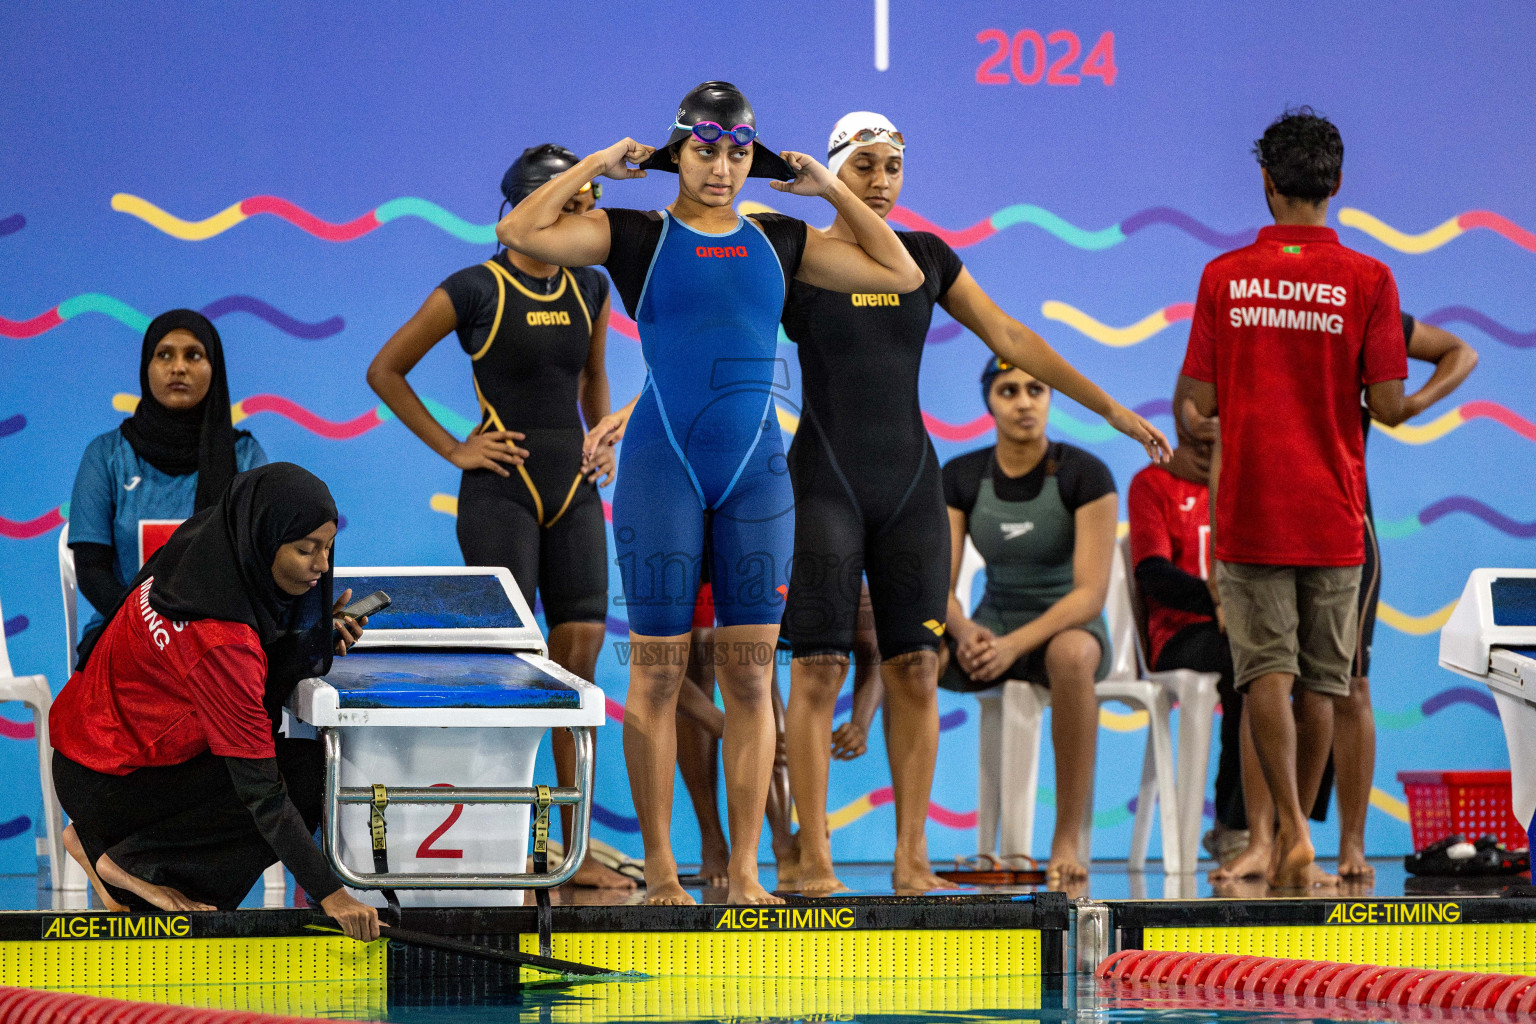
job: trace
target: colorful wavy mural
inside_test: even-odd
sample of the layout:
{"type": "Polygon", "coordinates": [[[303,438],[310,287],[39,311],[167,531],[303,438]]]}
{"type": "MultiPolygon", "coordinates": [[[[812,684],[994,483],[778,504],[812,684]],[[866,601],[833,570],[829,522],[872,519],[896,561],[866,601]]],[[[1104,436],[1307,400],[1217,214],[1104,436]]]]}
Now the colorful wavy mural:
{"type": "Polygon", "coordinates": [[[1488,419],[1500,424],[1527,440],[1536,442],[1536,424],[1503,405],[1492,401],[1478,400],[1462,404],[1423,425],[1408,424],[1392,427],[1373,422],[1374,428],[1399,442],[1412,445],[1421,445],[1436,441],[1466,424],[1479,419],[1488,419]]]}
{"type": "MultiPolygon", "coordinates": [[[[88,313],[102,314],[116,320],[136,333],[143,334],[152,318],[118,299],[101,293],[84,293],[75,296],[36,316],[23,320],[13,320],[0,316],[0,337],[19,339],[36,337],[78,316],[88,313]]],[[[228,295],[204,306],[200,312],[212,320],[237,312],[251,313],[290,336],[306,340],[318,340],[338,334],[346,326],[342,317],[336,315],[315,323],[299,320],[261,299],[247,295],[228,295]]]]}
{"type": "Polygon", "coordinates": [[[139,197],[126,193],[116,193],[111,200],[112,209],[138,218],[169,235],[186,241],[202,241],[220,234],[252,217],[265,214],[276,217],[317,238],[333,242],[347,242],[361,237],[394,220],[406,217],[421,219],[461,241],[474,244],[495,243],[494,224],[475,225],[424,199],[408,197],[393,199],[350,221],[329,223],[287,199],[268,195],[255,196],[242,200],[207,218],[196,221],[184,220],[139,197]]]}
{"type": "Polygon", "coordinates": [[[1394,520],[1376,520],[1377,535],[1384,539],[1397,539],[1407,537],[1445,517],[1457,513],[1464,513],[1479,519],[1487,525],[1513,538],[1524,539],[1536,538],[1536,521],[1520,522],[1471,497],[1458,495],[1441,499],[1431,504],[1415,515],[1394,520]]]}
{"type": "Polygon", "coordinates": [[[1418,234],[1405,233],[1362,210],[1346,207],[1339,210],[1338,219],[1342,225],[1359,230],[1396,251],[1408,254],[1421,254],[1435,250],[1467,232],[1480,229],[1491,231],[1518,246],[1536,253],[1536,234],[1491,211],[1473,210],[1458,214],[1433,228],[1418,234]]]}
{"type": "MultiPolygon", "coordinates": [[[[349,221],[331,223],[282,196],[262,195],[245,198],[202,220],[183,220],[142,197],[120,192],[111,196],[111,209],[137,218],[168,235],[186,241],[203,241],[258,215],[274,216],[317,238],[333,242],[350,242],[404,216],[421,219],[459,240],[473,244],[493,244],[495,224],[474,224],[425,199],[401,196],[349,221]]],[[[1095,252],[1117,246],[1139,232],[1155,226],[1168,226],[1215,249],[1233,249],[1253,242],[1258,230],[1251,228],[1228,232],[1211,228],[1189,214],[1169,206],[1145,208],[1106,228],[1083,229],[1048,209],[1025,202],[1004,207],[983,220],[962,229],[946,229],[906,207],[896,206],[889,218],[905,229],[933,232],[955,248],[970,247],[1014,226],[1031,225],[1076,248],[1095,252]]],[[[1417,234],[1406,233],[1357,208],[1344,207],[1337,216],[1340,224],[1360,231],[1403,254],[1427,253],[1472,230],[1490,230],[1523,249],[1536,252],[1536,234],[1492,211],[1474,210],[1456,215],[1436,227],[1417,234]]],[[[0,221],[0,236],[20,230],[27,222],[16,213],[0,221]]],[[[771,207],[757,202],[742,202],[742,212],[772,211],[771,207]]]]}

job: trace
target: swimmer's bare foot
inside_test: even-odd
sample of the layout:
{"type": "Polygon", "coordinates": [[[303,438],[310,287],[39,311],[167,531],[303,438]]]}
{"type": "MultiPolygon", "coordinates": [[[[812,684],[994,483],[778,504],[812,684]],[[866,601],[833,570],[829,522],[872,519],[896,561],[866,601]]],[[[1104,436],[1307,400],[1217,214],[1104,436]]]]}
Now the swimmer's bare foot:
{"type": "Polygon", "coordinates": [[[730,904],[743,905],[761,905],[784,904],[783,899],[766,891],[758,881],[753,871],[752,876],[738,879],[733,877],[728,890],[726,902],[730,904]]]}
{"type": "Polygon", "coordinates": [[[918,895],[937,890],[960,889],[957,883],[943,879],[929,870],[908,874],[892,870],[892,888],[896,895],[918,895]]]}
{"type": "Polygon", "coordinates": [[[1080,861],[1075,842],[1070,844],[1054,845],[1047,867],[1047,881],[1049,885],[1058,886],[1084,882],[1088,877],[1088,868],[1080,861]]]}
{"type": "Polygon", "coordinates": [[[1363,842],[1341,840],[1339,854],[1338,872],[1341,879],[1364,882],[1373,881],[1375,877],[1375,869],[1366,859],[1363,848],[1363,842]]]}
{"type": "Polygon", "coordinates": [[[1337,886],[1339,880],[1337,876],[1329,875],[1315,864],[1315,852],[1308,837],[1301,836],[1291,839],[1282,833],[1277,838],[1277,850],[1280,854],[1278,864],[1269,880],[1272,887],[1306,889],[1337,886]]]}
{"type": "Polygon", "coordinates": [[[957,884],[938,877],[931,869],[925,848],[909,853],[898,848],[895,855],[892,874],[892,888],[897,895],[914,895],[936,890],[960,888],[957,884]]]}
{"type": "Polygon", "coordinates": [[[809,897],[828,897],[839,892],[848,892],[848,887],[834,874],[832,864],[807,864],[802,858],[799,865],[800,869],[793,887],[809,897]]]}
{"type": "Polygon", "coordinates": [[[70,824],[65,829],[61,838],[66,851],[86,872],[97,897],[104,909],[110,912],[124,913],[129,909],[112,898],[95,869],[89,862],[74,825],[70,824]]]}
{"type": "Polygon", "coordinates": [[[696,900],[681,887],[675,862],[670,856],[648,855],[645,861],[645,905],[676,905],[687,906],[696,905],[696,900]]]}
{"type": "Polygon", "coordinates": [[[1220,880],[1215,878],[1213,871],[1210,881],[1213,896],[1226,899],[1258,899],[1267,896],[1269,886],[1262,878],[1249,878],[1220,880]]]}
{"type": "Polygon", "coordinates": [[[131,874],[117,865],[108,856],[104,855],[97,861],[97,870],[102,880],[112,886],[132,892],[159,909],[178,912],[207,911],[216,910],[214,906],[190,899],[177,890],[168,886],[156,885],[131,874]]]}
{"type": "Polygon", "coordinates": [[[619,890],[633,890],[637,888],[637,884],[633,879],[619,873],[598,862],[595,858],[589,856],[566,884],[573,886],[587,888],[619,890]]]}
{"type": "Polygon", "coordinates": [[[1219,868],[1209,873],[1209,880],[1213,883],[1255,878],[1264,879],[1270,874],[1273,850],[1270,844],[1251,839],[1247,848],[1235,858],[1219,868]]]}

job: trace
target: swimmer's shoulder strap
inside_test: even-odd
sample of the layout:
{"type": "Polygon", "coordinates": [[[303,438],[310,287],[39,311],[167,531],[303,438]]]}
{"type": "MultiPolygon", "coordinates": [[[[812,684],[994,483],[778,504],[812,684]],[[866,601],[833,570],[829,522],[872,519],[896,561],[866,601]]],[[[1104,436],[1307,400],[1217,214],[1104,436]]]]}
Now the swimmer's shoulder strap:
{"type": "MultiPolygon", "coordinates": [[[[376,873],[387,874],[389,870],[387,851],[386,827],[384,811],[389,802],[387,788],[380,784],[372,784],[373,798],[370,807],[370,830],[374,868],[376,873]]],[[[389,909],[395,916],[395,921],[399,920],[400,904],[395,890],[386,888],[381,890],[387,902],[389,909]]]]}

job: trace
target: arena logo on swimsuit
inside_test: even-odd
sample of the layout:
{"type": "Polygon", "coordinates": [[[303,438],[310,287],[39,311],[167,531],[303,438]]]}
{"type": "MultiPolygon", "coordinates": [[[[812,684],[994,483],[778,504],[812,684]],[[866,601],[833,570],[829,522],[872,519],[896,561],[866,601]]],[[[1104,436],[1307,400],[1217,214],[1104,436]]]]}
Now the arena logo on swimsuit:
{"type": "Polygon", "coordinates": [[[696,255],[700,258],[744,258],[748,256],[748,249],[744,246],[713,247],[699,246],[696,250],[696,255]]]}
{"type": "Polygon", "coordinates": [[[570,312],[563,310],[556,311],[529,311],[526,315],[526,323],[530,326],[539,326],[552,325],[569,326],[571,322],[570,312]]]}
{"type": "Polygon", "coordinates": [[[138,598],[139,608],[147,628],[159,649],[163,651],[170,641],[170,632],[165,628],[167,624],[177,632],[182,632],[186,623],[176,622],[168,622],[152,609],[148,601],[148,594],[154,579],[150,577],[139,587],[138,598]]]}
{"type": "Polygon", "coordinates": [[[892,293],[852,293],[850,297],[852,305],[856,307],[889,306],[900,306],[900,295],[892,293]]]}

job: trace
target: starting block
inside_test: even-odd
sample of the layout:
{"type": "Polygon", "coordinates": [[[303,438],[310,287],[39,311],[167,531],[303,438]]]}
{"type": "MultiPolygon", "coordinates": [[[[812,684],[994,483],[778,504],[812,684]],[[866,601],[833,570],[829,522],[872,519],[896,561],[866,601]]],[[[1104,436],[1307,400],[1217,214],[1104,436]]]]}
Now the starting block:
{"type": "Polygon", "coordinates": [[[1462,595],[1440,635],[1439,665],[1488,686],[1496,700],[1506,737],[1511,768],[1512,808],[1536,848],[1536,569],[1475,569],[1471,574],[1462,595]]]}
{"type": "Polygon", "coordinates": [[[371,617],[363,639],[321,679],[306,679],[297,686],[287,706],[290,717],[317,729],[326,755],[323,847],[339,879],[379,906],[396,889],[402,906],[471,906],[522,905],[521,890],[555,887],[571,877],[586,856],[591,816],[594,754],[590,728],[605,722],[603,692],[548,660],[544,638],[508,570],[494,567],[337,568],[336,590],[350,587],[357,598],[382,589],[392,598],[391,606],[371,617]],[[559,807],[573,806],[573,834],[561,867],[525,872],[531,811],[538,810],[536,836],[544,836],[559,807]],[[576,749],[576,786],[534,785],[535,754],[546,730],[571,729],[576,749]]]}

